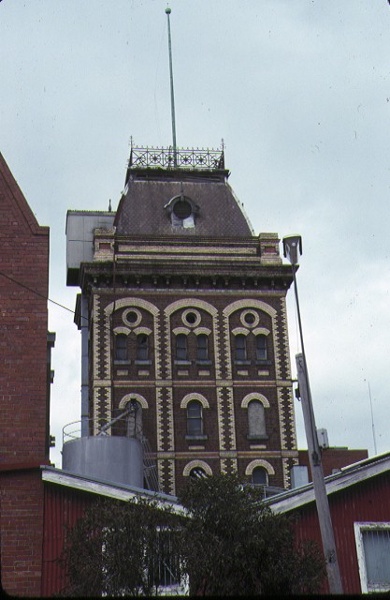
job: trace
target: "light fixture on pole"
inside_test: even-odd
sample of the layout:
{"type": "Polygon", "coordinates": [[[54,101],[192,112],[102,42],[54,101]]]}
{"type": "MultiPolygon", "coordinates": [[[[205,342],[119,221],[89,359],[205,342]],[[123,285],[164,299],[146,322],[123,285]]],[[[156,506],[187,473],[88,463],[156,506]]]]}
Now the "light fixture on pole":
{"type": "Polygon", "coordinates": [[[296,302],[301,348],[301,353],[296,355],[296,360],[298,379],[299,393],[302,405],[303,415],[315,498],[326,565],[329,588],[331,594],[343,594],[334,536],[325,484],[320,450],[315,422],[303,337],[296,274],[299,257],[302,253],[302,240],[300,235],[291,235],[283,238],[283,247],[284,255],[292,265],[292,269],[296,302]]]}

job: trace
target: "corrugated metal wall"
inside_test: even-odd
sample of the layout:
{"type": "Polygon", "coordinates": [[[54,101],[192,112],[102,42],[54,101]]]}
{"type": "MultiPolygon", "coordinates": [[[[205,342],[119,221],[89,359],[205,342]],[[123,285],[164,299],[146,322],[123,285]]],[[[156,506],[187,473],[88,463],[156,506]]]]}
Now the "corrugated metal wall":
{"type": "MultiPolygon", "coordinates": [[[[390,522],[390,473],[385,473],[335,493],[329,497],[330,506],[343,585],[344,594],[360,594],[361,590],[354,532],[354,522],[390,522]]],[[[87,508],[98,496],[45,482],[44,534],[43,551],[42,596],[52,596],[60,591],[65,585],[65,573],[59,561],[65,537],[66,528],[73,526],[87,508]]],[[[321,540],[315,502],[291,513],[298,542],[314,539],[321,546],[321,540]]]]}
{"type": "MultiPolygon", "coordinates": [[[[366,522],[383,522],[390,521],[390,474],[387,473],[357,484],[333,494],[329,498],[331,514],[343,586],[344,594],[361,594],[361,589],[354,532],[354,523],[359,521],[366,522]]],[[[315,504],[313,503],[292,513],[297,540],[302,541],[313,538],[321,547],[321,538],[315,504]]]]}
{"type": "Polygon", "coordinates": [[[60,559],[67,528],[72,528],[76,522],[82,515],[85,509],[95,499],[94,495],[81,492],[68,488],[46,482],[44,486],[45,488],[44,501],[44,526],[43,549],[42,580],[42,596],[51,597],[56,594],[64,587],[66,582],[64,570],[61,565],[60,559]]]}

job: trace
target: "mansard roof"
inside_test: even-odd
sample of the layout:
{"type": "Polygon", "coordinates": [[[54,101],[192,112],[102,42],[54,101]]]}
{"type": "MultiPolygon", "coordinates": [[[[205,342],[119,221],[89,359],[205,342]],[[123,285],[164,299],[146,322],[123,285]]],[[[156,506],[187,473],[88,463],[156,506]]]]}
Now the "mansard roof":
{"type": "Polygon", "coordinates": [[[155,153],[147,149],[133,149],[126,178],[126,186],[117,211],[115,222],[117,236],[148,236],[207,237],[218,238],[253,236],[253,231],[240,203],[227,181],[229,173],[224,167],[223,153],[205,150],[176,150],[174,157],[162,149],[155,149],[155,153]],[[185,223],[187,216],[190,222],[185,223]]]}

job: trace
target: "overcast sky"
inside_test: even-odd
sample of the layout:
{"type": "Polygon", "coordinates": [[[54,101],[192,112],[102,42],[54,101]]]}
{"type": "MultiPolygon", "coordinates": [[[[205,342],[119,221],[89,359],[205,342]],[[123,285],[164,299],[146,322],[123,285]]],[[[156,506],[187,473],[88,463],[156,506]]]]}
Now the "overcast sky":
{"type": "MultiPolygon", "coordinates": [[[[219,147],[224,138],[226,165],[231,172],[229,181],[244,206],[256,233],[302,234],[303,244],[298,280],[305,343],[317,428],[327,428],[330,445],[367,448],[370,453],[390,451],[390,258],[389,254],[390,192],[390,5],[384,0],[170,0],[175,91],[177,140],[179,147],[219,147]],[[370,390],[374,425],[373,433],[370,405],[370,390]]],[[[124,182],[131,137],[136,145],[169,146],[171,139],[166,0],[3,0],[0,4],[0,149],[40,224],[51,226],[50,298],[74,310],[77,288],[66,288],[65,223],[67,209],[107,210],[109,198],[116,209],[124,182]]],[[[71,312],[49,303],[50,329],[58,335],[52,357],[55,377],[52,389],[52,432],[58,441],[51,460],[61,467],[62,426],[80,418],[80,337],[71,312]]],[[[288,308],[293,374],[298,343],[293,290],[289,291],[288,308]]],[[[296,409],[299,447],[306,447],[299,402],[296,409]]]]}

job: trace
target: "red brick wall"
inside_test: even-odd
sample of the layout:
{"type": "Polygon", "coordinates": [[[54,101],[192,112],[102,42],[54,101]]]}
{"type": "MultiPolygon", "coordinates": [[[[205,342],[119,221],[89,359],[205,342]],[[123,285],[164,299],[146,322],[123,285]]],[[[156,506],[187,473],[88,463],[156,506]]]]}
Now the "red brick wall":
{"type": "MultiPolygon", "coordinates": [[[[165,492],[175,494],[188,478],[182,471],[193,460],[203,460],[216,475],[224,466],[228,472],[236,458],[239,475],[244,477],[248,466],[254,460],[263,458],[275,472],[269,475],[269,485],[282,488],[286,485],[284,473],[293,465],[284,465],[281,450],[282,444],[280,411],[284,412],[285,434],[284,451],[296,452],[291,403],[288,396],[289,388],[285,385],[281,390],[276,378],[276,363],[273,339],[277,339],[282,378],[289,382],[287,335],[282,318],[282,301],[285,291],[269,293],[258,289],[244,290],[211,290],[205,285],[206,289],[199,290],[171,289],[157,291],[151,289],[115,288],[115,295],[106,280],[92,292],[99,295],[98,307],[91,322],[101,337],[90,356],[90,387],[91,415],[105,417],[107,386],[103,388],[95,381],[104,379],[107,353],[101,351],[107,342],[106,308],[114,301],[128,297],[141,301],[146,300],[159,309],[160,360],[164,377],[158,381],[158,389],[166,393],[160,405],[164,414],[161,436],[166,444],[160,451],[159,461],[163,450],[175,459],[175,488],[171,488],[171,478],[167,476],[161,481],[165,492]],[[238,366],[232,360],[231,344],[226,342],[223,314],[226,307],[237,301],[246,301],[261,300],[276,311],[275,323],[270,315],[259,308],[260,325],[272,332],[268,339],[268,364],[262,367],[266,374],[259,376],[259,365],[255,361],[254,335],[249,336],[252,348],[250,365],[238,366]],[[175,339],[174,330],[183,326],[183,314],[192,304],[194,298],[202,301],[216,310],[219,325],[215,330],[212,314],[197,304],[196,312],[201,316],[200,324],[211,331],[209,338],[210,364],[199,366],[196,361],[195,332],[188,335],[189,358],[193,360],[185,365],[175,364],[174,357],[175,339]],[[243,398],[254,392],[264,395],[270,404],[265,411],[267,440],[259,441],[248,440],[248,411],[242,405],[243,398]],[[180,405],[186,394],[201,393],[210,405],[203,410],[205,439],[193,442],[187,438],[186,410],[180,405]],[[230,451],[229,420],[226,408],[223,428],[219,421],[218,402],[227,406],[231,399],[224,396],[223,403],[217,396],[224,379],[231,381],[228,387],[224,381],[224,391],[229,391],[234,405],[235,446],[230,457],[222,464],[221,451],[230,451]],[[184,302],[170,314],[168,325],[165,321],[164,311],[176,301],[184,302]],[[170,392],[172,396],[172,437],[168,435],[170,392]],[[219,352],[222,377],[216,378],[216,356],[219,352]],[[95,402],[94,385],[98,388],[99,402],[95,403],[96,415],[92,409],[92,402],[95,402]],[[224,431],[224,447],[220,446],[219,429],[224,431]],[[171,356],[167,344],[166,331],[170,332],[171,356]],[[172,366],[171,378],[167,377],[168,363],[172,366]],[[229,375],[228,363],[233,364],[229,375]],[[172,439],[172,445],[168,447],[168,440],[172,439]]],[[[110,400],[115,416],[120,413],[119,404],[126,394],[137,393],[144,397],[148,405],[142,416],[143,431],[150,444],[152,452],[157,452],[157,431],[156,386],[154,380],[156,358],[153,333],[150,338],[151,364],[147,369],[147,376],[139,376],[135,360],[136,334],[132,331],[128,336],[129,364],[113,365],[114,378],[110,400]]],[[[145,308],[138,306],[142,326],[154,330],[153,315],[145,308]]],[[[123,315],[128,307],[120,305],[113,314],[111,328],[124,327],[123,315]]],[[[229,331],[242,326],[240,317],[243,310],[239,305],[229,318],[229,331]]],[[[95,333],[91,333],[91,344],[95,343],[95,333]]],[[[168,473],[168,467],[161,467],[161,472],[168,473]]]]}
{"type": "MultiPolygon", "coordinates": [[[[328,447],[322,451],[322,461],[324,476],[330,475],[334,472],[354,463],[368,458],[368,451],[363,449],[354,449],[350,450],[347,448],[328,447]]],[[[299,465],[308,467],[309,477],[309,481],[312,481],[308,452],[307,450],[299,450],[299,465]]]]}
{"type": "Polygon", "coordinates": [[[1,155],[0,156],[0,307],[1,313],[0,360],[0,452],[2,585],[6,592],[18,595],[40,595],[43,514],[42,503],[42,485],[38,465],[47,462],[47,359],[47,304],[48,282],[49,232],[46,227],[40,227],[1,155]]]}
{"type": "Polygon", "coordinates": [[[1,565],[2,587],[8,594],[18,596],[41,596],[42,549],[43,531],[43,488],[40,469],[15,472],[1,473],[1,565]]]}

